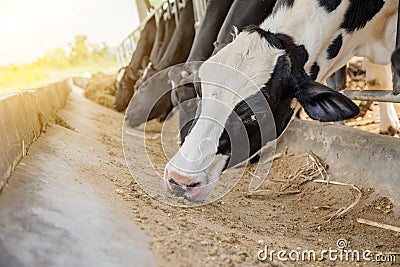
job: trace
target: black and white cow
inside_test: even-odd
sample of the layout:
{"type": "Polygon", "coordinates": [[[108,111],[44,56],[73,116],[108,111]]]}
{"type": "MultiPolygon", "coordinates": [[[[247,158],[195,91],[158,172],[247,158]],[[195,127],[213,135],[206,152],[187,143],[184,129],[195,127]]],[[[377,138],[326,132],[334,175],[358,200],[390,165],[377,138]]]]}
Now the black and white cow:
{"type": "MultiPolygon", "coordinates": [[[[270,128],[279,136],[288,124],[293,114],[293,101],[297,100],[312,119],[323,121],[336,121],[348,119],[358,114],[359,109],[351,100],[319,83],[342,66],[354,55],[362,56],[367,59],[367,79],[371,89],[392,88],[392,78],[390,61],[395,42],[398,0],[279,0],[274,8],[273,14],[258,26],[249,28],[241,32],[235,40],[201,66],[199,73],[202,83],[202,97],[200,111],[197,120],[179,151],[166,165],[164,176],[167,186],[171,191],[193,201],[204,200],[209,196],[215,185],[220,174],[224,169],[248,158],[262,147],[272,135],[262,136],[270,128]],[[232,150],[243,137],[243,126],[240,132],[240,125],[244,125],[250,148],[246,154],[239,150],[239,154],[232,150]],[[274,123],[265,119],[273,115],[274,123]]],[[[396,132],[399,128],[399,121],[392,104],[381,104],[381,132],[396,132]]]]}

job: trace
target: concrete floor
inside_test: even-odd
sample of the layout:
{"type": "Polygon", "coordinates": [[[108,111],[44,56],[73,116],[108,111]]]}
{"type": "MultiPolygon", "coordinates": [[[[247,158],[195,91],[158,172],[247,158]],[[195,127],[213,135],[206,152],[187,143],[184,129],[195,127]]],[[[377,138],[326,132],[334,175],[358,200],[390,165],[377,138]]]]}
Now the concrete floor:
{"type": "Polygon", "coordinates": [[[108,190],[115,191],[114,187],[95,188],[87,181],[99,178],[94,176],[83,167],[100,168],[105,164],[104,155],[106,148],[99,140],[100,130],[104,126],[93,120],[96,115],[109,113],[116,118],[115,124],[122,123],[123,115],[101,107],[83,98],[75,87],[69,98],[66,108],[58,114],[69,123],[51,124],[29,151],[17,167],[11,177],[7,186],[0,195],[0,266],[12,267],[17,266],[155,266],[154,258],[149,249],[149,239],[133,222],[128,213],[112,201],[108,200],[105,196],[108,190]]]}

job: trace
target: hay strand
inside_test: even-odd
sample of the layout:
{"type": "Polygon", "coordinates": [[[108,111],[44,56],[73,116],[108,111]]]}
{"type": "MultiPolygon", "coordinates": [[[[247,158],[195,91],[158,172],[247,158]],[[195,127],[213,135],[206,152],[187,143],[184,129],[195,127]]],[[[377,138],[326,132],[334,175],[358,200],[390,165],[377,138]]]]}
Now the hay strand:
{"type": "Polygon", "coordinates": [[[377,227],[383,229],[394,231],[400,233],[400,227],[398,227],[390,225],[377,222],[368,220],[367,219],[357,218],[357,222],[363,224],[365,224],[371,226],[377,227]]]}
{"type": "MultiPolygon", "coordinates": [[[[327,221],[328,222],[335,218],[339,217],[346,213],[352,209],[357,205],[360,200],[362,196],[362,192],[359,188],[352,184],[342,183],[341,182],[329,181],[328,183],[334,185],[343,186],[347,186],[352,188],[358,192],[357,198],[349,206],[345,207],[343,207],[338,210],[333,214],[331,215],[327,221]]],[[[328,182],[325,180],[314,180],[315,183],[326,183],[328,182]]]]}
{"type": "MultiPolygon", "coordinates": [[[[278,182],[284,183],[281,187],[279,192],[277,192],[277,196],[296,194],[302,192],[298,189],[287,191],[287,190],[294,185],[299,186],[307,182],[318,178],[325,180],[328,175],[326,169],[326,165],[314,154],[312,152],[308,153],[304,153],[297,156],[295,156],[299,158],[306,157],[308,162],[301,166],[295,171],[293,175],[289,175],[286,179],[282,179],[278,182]]],[[[261,177],[255,174],[248,170],[248,172],[251,176],[261,181],[258,186],[254,190],[249,187],[249,191],[248,195],[253,195],[267,192],[271,192],[271,190],[261,189],[260,188],[265,182],[266,177],[261,177]]],[[[263,164],[265,164],[285,156],[283,153],[279,153],[264,161],[263,164]]],[[[270,180],[272,182],[276,182],[278,181],[270,180]]]]}

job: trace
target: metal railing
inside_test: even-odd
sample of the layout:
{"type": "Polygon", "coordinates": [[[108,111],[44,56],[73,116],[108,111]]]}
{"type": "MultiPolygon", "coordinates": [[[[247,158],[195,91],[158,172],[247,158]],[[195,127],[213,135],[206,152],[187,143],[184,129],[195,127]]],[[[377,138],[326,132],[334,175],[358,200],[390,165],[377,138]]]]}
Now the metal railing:
{"type": "MultiPolygon", "coordinates": [[[[163,19],[166,20],[170,19],[174,14],[175,16],[176,24],[178,24],[180,18],[180,14],[181,10],[185,7],[187,0],[165,0],[165,1],[150,11],[150,12],[144,21],[143,20],[138,28],[137,28],[123,40],[117,49],[116,54],[117,63],[120,68],[127,66],[130,62],[137,45],[137,43],[140,37],[140,33],[143,28],[147,22],[155,16],[158,21],[158,17],[159,19],[164,10],[165,12],[163,19]],[[179,4],[174,4],[177,2],[179,4]]],[[[193,0],[194,8],[195,20],[195,24],[196,30],[201,20],[204,16],[206,7],[208,0],[193,0]]]]}
{"type": "MultiPolygon", "coordinates": [[[[393,90],[353,90],[347,89],[342,91],[346,96],[353,100],[367,101],[386,102],[400,103],[400,77],[398,77],[397,73],[394,73],[393,86],[393,90]]],[[[400,19],[399,15],[400,9],[400,4],[398,8],[397,32],[396,33],[396,49],[400,44],[400,19]]]]}
{"type": "MultiPolygon", "coordinates": [[[[155,16],[159,17],[162,13],[162,10],[167,10],[166,14],[164,15],[164,19],[169,19],[173,13],[178,24],[179,20],[179,10],[186,4],[186,0],[178,0],[179,4],[175,6],[175,0],[166,0],[151,11],[145,20],[141,23],[142,24],[123,40],[116,53],[117,61],[119,67],[124,67],[128,65],[131,59],[140,36],[140,32],[148,20],[155,16]]],[[[400,103],[400,78],[395,73],[393,83],[393,90],[352,90],[348,89],[341,91],[352,100],[388,102],[400,103]]],[[[208,0],[193,0],[195,19],[195,27],[198,28],[205,13],[208,0]]],[[[400,19],[398,19],[398,23],[396,39],[396,47],[400,46],[400,19]]],[[[400,11],[400,4],[399,9],[400,11]]]]}
{"type": "Polygon", "coordinates": [[[206,9],[208,1],[209,0],[193,0],[194,13],[195,19],[195,29],[197,30],[200,25],[200,23],[205,14],[206,9]]]}

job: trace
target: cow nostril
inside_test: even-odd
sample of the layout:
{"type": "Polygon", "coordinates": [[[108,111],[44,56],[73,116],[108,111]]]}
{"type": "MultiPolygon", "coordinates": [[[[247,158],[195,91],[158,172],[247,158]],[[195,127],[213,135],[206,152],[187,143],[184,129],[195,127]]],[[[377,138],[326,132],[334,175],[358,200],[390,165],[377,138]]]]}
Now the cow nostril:
{"type": "Polygon", "coordinates": [[[173,179],[169,179],[169,183],[175,186],[178,186],[183,188],[187,187],[185,188],[194,188],[200,185],[200,182],[195,182],[185,186],[186,185],[182,185],[178,183],[174,180],[173,179]]]}
{"type": "Polygon", "coordinates": [[[175,180],[171,179],[169,179],[169,183],[172,184],[180,186],[175,180]]]}
{"type": "Polygon", "coordinates": [[[184,197],[186,192],[186,189],[185,189],[179,184],[174,180],[173,179],[169,179],[168,181],[170,185],[171,192],[176,196],[179,197],[184,197]]]}
{"type": "Polygon", "coordinates": [[[192,188],[196,187],[200,185],[200,182],[197,182],[193,183],[187,186],[187,187],[192,188]]]}

